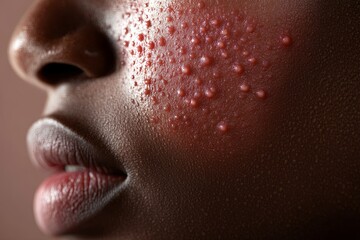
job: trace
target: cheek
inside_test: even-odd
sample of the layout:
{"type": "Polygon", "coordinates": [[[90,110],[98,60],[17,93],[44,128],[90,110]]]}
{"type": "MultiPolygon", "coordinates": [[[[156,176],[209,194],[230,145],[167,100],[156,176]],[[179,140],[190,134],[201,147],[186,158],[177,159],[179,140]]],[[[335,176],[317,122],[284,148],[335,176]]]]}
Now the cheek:
{"type": "Polygon", "coordinates": [[[241,9],[223,9],[200,3],[193,7],[183,7],[179,4],[173,5],[165,5],[157,3],[141,5],[134,3],[127,10],[122,19],[123,31],[120,37],[125,61],[123,65],[126,85],[134,103],[147,118],[150,125],[166,139],[180,143],[186,148],[193,146],[196,148],[213,149],[220,152],[236,147],[248,147],[261,138],[261,133],[272,112],[271,106],[272,99],[276,94],[281,82],[276,75],[292,44],[292,37],[287,29],[275,29],[265,22],[261,22],[241,9]]]}

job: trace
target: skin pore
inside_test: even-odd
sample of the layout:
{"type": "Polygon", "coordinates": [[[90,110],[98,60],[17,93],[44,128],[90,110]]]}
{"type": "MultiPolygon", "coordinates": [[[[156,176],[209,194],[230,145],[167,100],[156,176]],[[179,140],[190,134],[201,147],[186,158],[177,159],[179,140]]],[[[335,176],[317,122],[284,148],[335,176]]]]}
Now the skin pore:
{"type": "Polygon", "coordinates": [[[33,5],[16,30],[10,49],[10,58],[18,75],[49,92],[44,114],[76,130],[100,148],[106,149],[113,158],[123,166],[127,175],[126,187],[102,211],[73,228],[65,229],[55,228],[56,222],[38,220],[44,232],[53,235],[72,235],[79,238],[104,239],[347,239],[359,235],[360,217],[359,165],[360,147],[360,104],[358,90],[360,86],[360,41],[360,4],[355,1],[265,0],[150,1],[78,0],[39,0],[33,5]],[[59,67],[58,63],[68,64],[59,67]]]}

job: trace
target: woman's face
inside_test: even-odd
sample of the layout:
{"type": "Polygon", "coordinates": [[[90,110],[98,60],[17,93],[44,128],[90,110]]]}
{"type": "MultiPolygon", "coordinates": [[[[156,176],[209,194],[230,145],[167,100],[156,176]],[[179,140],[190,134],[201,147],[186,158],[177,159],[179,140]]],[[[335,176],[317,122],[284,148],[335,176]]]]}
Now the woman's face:
{"type": "Polygon", "coordinates": [[[35,197],[35,214],[39,225],[45,233],[53,235],[73,235],[80,238],[120,239],[326,239],[357,235],[360,224],[359,158],[360,154],[360,103],[358,91],[360,84],[360,18],[360,3],[353,1],[227,0],[179,1],[73,0],[39,0],[34,4],[17,29],[10,47],[10,58],[19,75],[48,91],[48,99],[43,118],[31,128],[28,138],[30,153],[37,164],[57,172],[42,184],[35,197]]]}

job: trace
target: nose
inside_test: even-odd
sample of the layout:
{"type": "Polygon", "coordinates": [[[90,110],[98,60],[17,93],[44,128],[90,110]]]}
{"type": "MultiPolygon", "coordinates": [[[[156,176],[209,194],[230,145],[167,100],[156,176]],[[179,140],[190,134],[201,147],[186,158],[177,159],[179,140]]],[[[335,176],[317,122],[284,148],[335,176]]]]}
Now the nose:
{"type": "Polygon", "coordinates": [[[16,29],[10,44],[9,51],[10,61],[15,70],[22,78],[42,87],[53,87],[61,83],[75,80],[79,80],[99,78],[109,74],[115,69],[115,56],[113,47],[110,40],[100,27],[94,12],[87,9],[84,3],[88,1],[82,1],[70,0],[40,0],[35,3],[25,16],[16,29]]]}

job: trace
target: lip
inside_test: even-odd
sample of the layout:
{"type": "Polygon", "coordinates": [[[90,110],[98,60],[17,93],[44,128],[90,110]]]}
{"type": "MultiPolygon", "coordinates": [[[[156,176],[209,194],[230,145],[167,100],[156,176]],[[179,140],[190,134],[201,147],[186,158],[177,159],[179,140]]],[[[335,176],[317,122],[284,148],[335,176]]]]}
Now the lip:
{"type": "Polygon", "coordinates": [[[50,235],[62,235],[75,232],[87,220],[96,215],[110,203],[112,199],[116,198],[124,187],[126,176],[124,168],[117,163],[105,152],[99,150],[83,137],[58,121],[50,118],[46,118],[38,121],[29,130],[27,139],[30,156],[34,164],[39,167],[52,173],[52,175],[43,182],[36,191],[34,203],[34,209],[36,221],[43,232],[50,235]]]}

